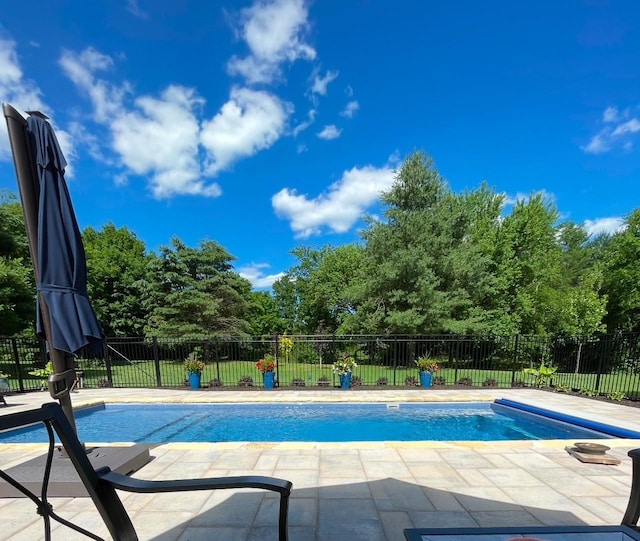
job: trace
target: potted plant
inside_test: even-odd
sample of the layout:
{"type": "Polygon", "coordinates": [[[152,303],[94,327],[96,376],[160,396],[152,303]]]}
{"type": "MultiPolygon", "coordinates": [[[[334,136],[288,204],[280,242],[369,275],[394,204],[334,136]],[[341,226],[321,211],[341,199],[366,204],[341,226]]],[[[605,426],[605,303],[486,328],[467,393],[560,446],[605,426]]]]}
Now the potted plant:
{"type": "Polygon", "coordinates": [[[534,375],[534,385],[539,388],[543,387],[548,384],[552,377],[556,372],[559,368],[545,365],[543,361],[538,368],[528,368],[524,369],[524,373],[534,375]]]}
{"type": "Polygon", "coordinates": [[[44,368],[35,369],[28,372],[31,375],[41,378],[40,390],[43,391],[48,388],[48,377],[54,373],[53,365],[51,361],[48,361],[44,368]]]}
{"type": "Polygon", "coordinates": [[[427,356],[420,356],[415,362],[419,370],[420,374],[420,380],[421,386],[427,388],[431,386],[433,373],[437,372],[439,370],[439,366],[436,360],[431,358],[427,356]]]}
{"type": "Polygon", "coordinates": [[[8,379],[11,375],[0,372],[0,402],[4,402],[3,393],[8,392],[10,389],[9,382],[8,384],[8,379]]]}
{"type": "Polygon", "coordinates": [[[351,378],[353,370],[358,366],[353,357],[345,353],[342,358],[334,362],[332,366],[333,372],[339,375],[341,389],[345,390],[350,388],[351,384],[351,378]]]}
{"type": "Polygon", "coordinates": [[[276,364],[274,356],[270,354],[265,354],[263,359],[258,360],[256,363],[256,368],[262,373],[263,379],[264,389],[273,389],[275,385],[275,372],[276,364]]]}
{"type": "Polygon", "coordinates": [[[188,374],[190,387],[195,390],[200,389],[202,372],[205,368],[205,364],[198,356],[196,352],[191,352],[184,362],[184,368],[188,374]]]}

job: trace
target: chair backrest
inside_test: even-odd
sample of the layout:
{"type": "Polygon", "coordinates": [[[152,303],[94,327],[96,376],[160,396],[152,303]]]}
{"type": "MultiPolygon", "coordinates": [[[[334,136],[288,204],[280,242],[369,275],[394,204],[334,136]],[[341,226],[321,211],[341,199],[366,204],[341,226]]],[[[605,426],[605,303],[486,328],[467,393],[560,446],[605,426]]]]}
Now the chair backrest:
{"type": "Polygon", "coordinates": [[[63,412],[59,404],[55,403],[48,403],[38,409],[4,415],[0,416],[0,431],[22,427],[38,423],[44,423],[50,435],[49,452],[51,457],[55,451],[54,446],[53,430],[57,434],[68,456],[113,538],[119,541],[137,541],[138,538],[132,523],[115,489],[109,484],[101,480],[89,461],[84,448],[63,412]]]}

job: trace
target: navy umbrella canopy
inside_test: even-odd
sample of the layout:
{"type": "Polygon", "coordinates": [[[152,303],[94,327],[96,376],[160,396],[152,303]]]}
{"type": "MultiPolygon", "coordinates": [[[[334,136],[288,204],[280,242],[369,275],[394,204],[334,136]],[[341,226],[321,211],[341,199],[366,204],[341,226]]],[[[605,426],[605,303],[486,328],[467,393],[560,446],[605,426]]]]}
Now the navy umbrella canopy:
{"type": "Polygon", "coordinates": [[[104,335],[87,295],[86,259],[81,237],[64,177],[66,163],[53,130],[42,113],[32,111],[27,121],[12,107],[5,103],[3,109],[7,124],[20,192],[37,290],[37,333],[46,339],[54,373],[49,379],[49,389],[52,397],[59,399],[62,407],[71,424],[75,427],[71,402],[69,393],[76,378],[74,356],[84,349],[99,350],[104,340],[104,335]]]}
{"type": "Polygon", "coordinates": [[[27,120],[27,130],[31,141],[39,184],[37,261],[39,282],[37,283],[38,305],[42,298],[48,307],[51,324],[51,336],[47,336],[39,307],[37,313],[37,333],[48,340],[50,347],[73,354],[79,353],[86,348],[93,351],[100,351],[105,336],[88,297],[86,259],[81,236],[64,176],[67,164],[51,126],[45,119],[31,115],[27,120]]]}

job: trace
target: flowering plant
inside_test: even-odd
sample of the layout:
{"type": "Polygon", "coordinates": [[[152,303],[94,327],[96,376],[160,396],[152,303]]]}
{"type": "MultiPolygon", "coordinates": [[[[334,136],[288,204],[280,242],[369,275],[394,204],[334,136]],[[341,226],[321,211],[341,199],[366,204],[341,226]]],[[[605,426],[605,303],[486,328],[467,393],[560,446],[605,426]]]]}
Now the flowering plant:
{"type": "Polygon", "coordinates": [[[256,363],[256,367],[259,371],[263,373],[270,372],[275,372],[275,360],[272,354],[266,354],[263,359],[258,360],[256,363]]]}
{"type": "Polygon", "coordinates": [[[344,375],[354,370],[358,366],[354,359],[349,354],[344,354],[342,358],[334,362],[332,366],[333,372],[339,375],[344,375]]]}
{"type": "Polygon", "coordinates": [[[191,353],[184,362],[184,368],[188,373],[193,374],[199,374],[203,371],[205,367],[205,363],[201,360],[198,357],[195,353],[191,353]]]}
{"type": "Polygon", "coordinates": [[[415,362],[418,367],[420,371],[436,372],[439,370],[439,366],[436,360],[432,359],[428,357],[419,357],[415,362]]]}

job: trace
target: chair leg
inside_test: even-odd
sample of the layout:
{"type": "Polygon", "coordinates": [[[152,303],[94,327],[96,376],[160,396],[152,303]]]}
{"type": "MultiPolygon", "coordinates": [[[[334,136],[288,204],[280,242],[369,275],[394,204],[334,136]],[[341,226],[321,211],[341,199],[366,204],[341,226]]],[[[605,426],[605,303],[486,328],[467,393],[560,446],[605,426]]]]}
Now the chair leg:
{"type": "Polygon", "coordinates": [[[288,541],[288,514],[289,494],[282,494],[281,492],[280,497],[279,522],[279,541],[288,541]]]}
{"type": "Polygon", "coordinates": [[[640,449],[636,449],[629,451],[628,455],[632,460],[632,482],[630,496],[627,508],[621,524],[633,527],[637,525],[640,514],[640,449]]]}

